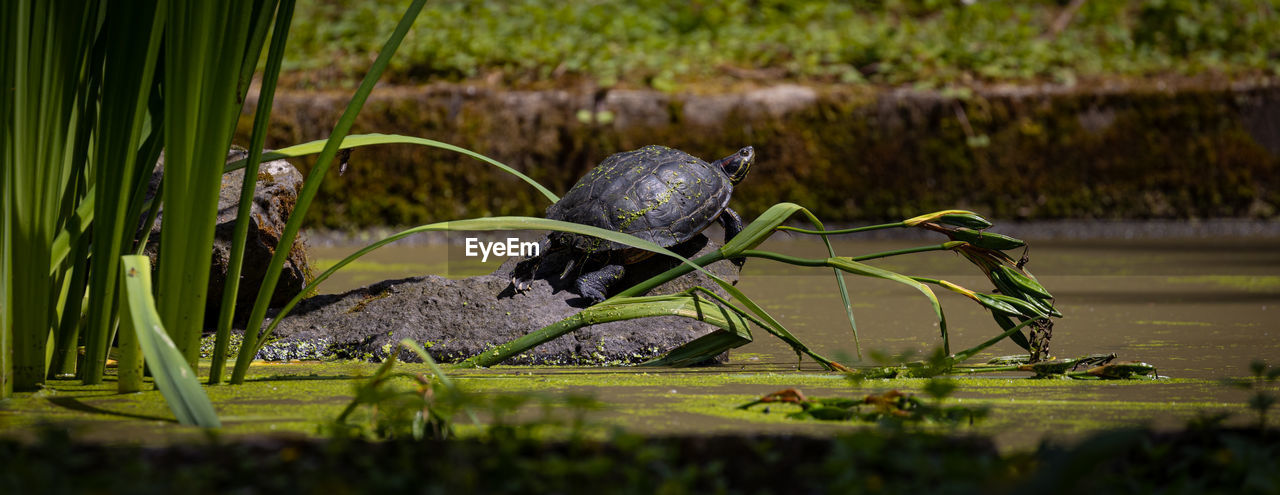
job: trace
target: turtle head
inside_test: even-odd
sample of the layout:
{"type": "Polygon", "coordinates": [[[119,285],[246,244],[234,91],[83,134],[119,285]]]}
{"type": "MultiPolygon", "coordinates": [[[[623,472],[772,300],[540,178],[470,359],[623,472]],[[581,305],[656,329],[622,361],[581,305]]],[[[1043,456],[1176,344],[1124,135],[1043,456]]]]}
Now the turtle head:
{"type": "Polygon", "coordinates": [[[716,161],[713,165],[719,166],[729,177],[731,184],[736,185],[741,182],[754,162],[755,154],[753,147],[747,146],[733,154],[716,161]]]}

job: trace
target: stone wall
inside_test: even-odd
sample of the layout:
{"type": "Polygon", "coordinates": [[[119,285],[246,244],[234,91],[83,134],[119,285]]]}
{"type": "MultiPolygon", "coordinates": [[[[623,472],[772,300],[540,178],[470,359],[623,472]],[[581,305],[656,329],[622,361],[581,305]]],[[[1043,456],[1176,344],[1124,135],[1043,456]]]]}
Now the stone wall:
{"type": "MultiPolygon", "coordinates": [[[[389,87],[374,91],[352,133],[397,133],[434,139],[473,149],[517,168],[560,193],[608,154],[653,143],[676,147],[712,161],[750,143],[760,158],[745,182],[738,187],[732,204],[749,217],[779,201],[792,201],[810,208],[824,221],[847,222],[899,218],[930,210],[961,207],[1002,219],[1104,218],[1275,217],[1280,203],[1280,82],[1265,80],[1229,83],[1129,83],[1106,86],[1018,86],[944,92],[864,87],[779,85],[712,94],[668,94],[654,91],[581,89],[575,90],[513,91],[464,86],[389,87]]],[[[526,184],[479,161],[447,151],[404,145],[356,149],[347,174],[327,178],[320,200],[312,206],[311,225],[334,227],[416,224],[481,215],[540,215],[548,204],[526,184]]],[[[278,93],[268,147],[279,147],[327,136],[350,93],[286,91],[278,93]]],[[[246,141],[252,115],[241,120],[240,140],[246,141]]],[[[305,172],[310,160],[296,161],[305,172]]]]}

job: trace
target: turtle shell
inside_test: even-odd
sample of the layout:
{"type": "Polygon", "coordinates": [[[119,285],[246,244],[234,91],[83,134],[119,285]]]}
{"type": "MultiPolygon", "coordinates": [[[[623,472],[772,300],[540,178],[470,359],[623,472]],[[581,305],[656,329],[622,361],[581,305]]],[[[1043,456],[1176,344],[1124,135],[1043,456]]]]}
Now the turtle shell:
{"type": "MultiPolygon", "coordinates": [[[[682,151],[651,144],[637,150],[611,155],[580,179],[559,201],[548,208],[547,218],[561,220],[624,232],[668,248],[687,241],[712,224],[728,205],[733,187],[727,175],[716,166],[682,151]]],[[[553,240],[580,250],[592,252],[629,249],[624,245],[592,237],[558,232],[552,234],[553,240]]]]}

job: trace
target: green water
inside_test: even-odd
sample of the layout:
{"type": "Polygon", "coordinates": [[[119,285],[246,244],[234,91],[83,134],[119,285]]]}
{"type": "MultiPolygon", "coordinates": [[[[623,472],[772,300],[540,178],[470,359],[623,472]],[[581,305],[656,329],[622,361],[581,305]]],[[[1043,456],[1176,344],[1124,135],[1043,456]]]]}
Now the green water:
{"type": "MultiPolygon", "coordinates": [[[[1244,375],[1252,358],[1280,362],[1280,239],[1192,240],[1164,239],[1154,240],[1033,241],[1027,268],[1057,297],[1056,306],[1066,315],[1055,324],[1051,350],[1055,356],[1066,357],[1095,353],[1116,353],[1120,359],[1149,362],[1164,376],[1207,379],[1244,375]]],[[[797,267],[755,259],[747,264],[738,285],[817,352],[846,361],[856,360],[857,350],[830,270],[797,267]]],[[[926,354],[941,343],[937,322],[926,299],[912,288],[884,280],[846,276],[864,357],[871,351],[926,354]]],[[[427,244],[414,246],[393,246],[364,259],[365,263],[327,281],[320,292],[340,292],[382,279],[433,273],[456,277],[488,272],[497,262],[482,265],[460,255],[458,246],[427,244]]],[[[974,266],[948,251],[894,257],[871,263],[906,274],[948,280],[976,290],[989,291],[991,287],[974,266]]],[[[948,320],[953,352],[978,344],[998,331],[987,312],[967,299],[946,291],[937,291],[948,320]]],[[[735,370],[794,368],[795,358],[789,347],[761,331],[755,331],[756,341],[733,352],[735,370]]],[[[857,255],[925,244],[921,241],[837,241],[835,248],[838,255],[857,255]]],[[[762,248],[799,256],[825,257],[821,244],[807,239],[781,239],[768,242],[762,248]]],[[[355,248],[317,248],[312,254],[323,267],[355,248]]],[[[989,349],[976,359],[1019,353],[1020,349],[1006,341],[989,349]]],[[[800,368],[816,370],[811,361],[800,368]]]]}
{"type": "MultiPolygon", "coordinates": [[[[1030,380],[1023,373],[961,377],[951,404],[990,407],[990,418],[959,431],[991,435],[1002,449],[1032,448],[1044,439],[1069,441],[1100,429],[1142,424],[1174,428],[1203,413],[1229,412],[1235,425],[1249,422],[1246,392],[1221,385],[1220,378],[1245,376],[1253,358],[1280,364],[1280,325],[1272,315],[1280,309],[1280,239],[1239,239],[1224,241],[1180,240],[1034,241],[1029,267],[1057,297],[1057,306],[1065,315],[1055,326],[1051,351],[1059,357],[1104,352],[1153,364],[1166,379],[1120,381],[1030,380]]],[[[592,424],[650,434],[796,433],[828,435],[866,426],[852,423],[791,420],[780,413],[793,406],[775,405],[771,414],[737,410],[734,406],[781,389],[795,387],[811,397],[860,397],[893,389],[919,394],[923,379],[869,380],[853,388],[840,374],[824,372],[807,360],[797,370],[794,354],[776,339],[757,329],[754,342],[733,351],[727,364],[700,368],[548,368],[504,367],[450,372],[465,389],[483,393],[589,394],[604,403],[588,416],[592,424]]],[[[208,388],[228,435],[279,433],[314,435],[319,424],[336,417],[350,400],[355,386],[375,371],[376,363],[256,363],[247,385],[208,388]]],[[[115,442],[164,442],[203,437],[200,431],[176,425],[158,391],[119,395],[110,376],[104,385],[84,386],[69,380],[54,380],[43,391],[20,394],[0,405],[0,435],[28,435],[41,423],[69,424],[83,438],[115,442]]],[[[754,260],[747,264],[739,286],[817,351],[851,361],[857,353],[830,272],[754,260]]],[[[911,288],[880,280],[848,277],[863,350],[927,353],[941,342],[927,301],[911,288]]],[[[432,273],[460,277],[493,269],[466,259],[443,244],[388,247],[328,281],[322,291],[339,292],[380,280],[432,273]]],[[[878,265],[914,275],[946,279],[979,289],[990,289],[965,260],[949,253],[928,253],[880,261],[878,265]]],[[[962,297],[940,292],[955,350],[974,345],[997,331],[986,312],[962,297]]],[[[838,242],[838,254],[855,255],[910,246],[910,241],[838,242]]],[[[822,256],[821,245],[802,239],[779,239],[762,247],[795,255],[822,256]]],[[[330,264],[355,248],[314,248],[313,255],[321,265],[330,264]]],[[[1001,343],[978,359],[1018,352],[1012,343],[1001,343]]],[[[426,372],[422,365],[401,365],[405,371],[426,372]]]]}

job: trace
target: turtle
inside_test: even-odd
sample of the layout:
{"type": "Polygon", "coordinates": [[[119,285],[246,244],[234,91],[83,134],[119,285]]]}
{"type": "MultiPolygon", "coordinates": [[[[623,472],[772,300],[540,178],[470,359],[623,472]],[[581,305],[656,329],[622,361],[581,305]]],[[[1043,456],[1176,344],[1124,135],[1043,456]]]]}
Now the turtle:
{"type": "MultiPolygon", "coordinates": [[[[726,243],[743,229],[743,218],[728,206],[735,185],[743,180],[755,159],[754,147],[747,146],[730,155],[710,163],[682,151],[659,145],[650,145],[635,150],[613,154],[581,178],[562,198],[547,209],[546,218],[567,221],[627,233],[669,249],[690,241],[716,221],[724,227],[726,243]]],[[[604,301],[612,285],[623,277],[625,266],[647,259],[653,253],[594,237],[554,231],[540,242],[538,253],[519,262],[512,271],[511,282],[517,292],[526,291],[550,254],[568,250],[568,256],[556,256],[557,260],[567,260],[559,275],[562,281],[577,269],[579,273],[573,284],[578,294],[594,302],[604,301]]],[[[740,268],[744,260],[731,260],[740,268]]]]}

